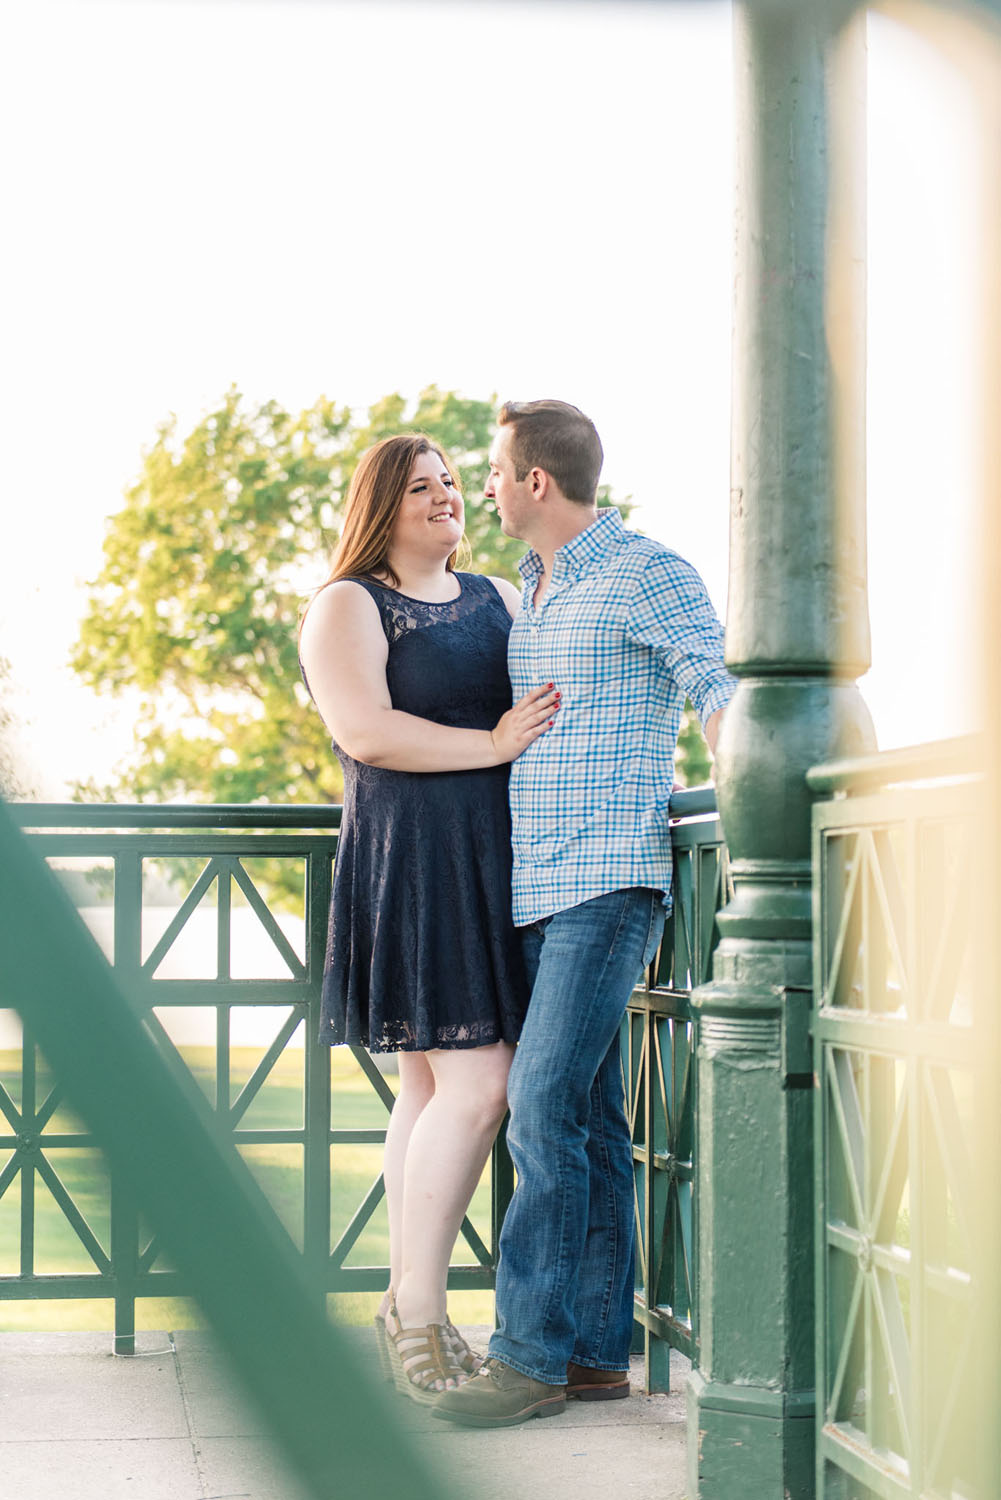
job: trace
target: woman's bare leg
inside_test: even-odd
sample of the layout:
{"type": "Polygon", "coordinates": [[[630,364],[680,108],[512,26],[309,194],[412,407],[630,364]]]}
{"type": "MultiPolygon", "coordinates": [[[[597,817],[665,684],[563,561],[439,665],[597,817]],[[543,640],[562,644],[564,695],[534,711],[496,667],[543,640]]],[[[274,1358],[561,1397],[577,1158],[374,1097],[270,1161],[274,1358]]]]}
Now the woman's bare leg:
{"type": "MultiPolygon", "coordinates": [[[[385,1142],[383,1170],[389,1222],[391,1287],[398,1288],[403,1266],[403,1212],[405,1165],[411,1134],[416,1121],[434,1094],[435,1087],[434,1076],[425,1054],[420,1052],[402,1052],[398,1054],[399,1090],[391,1113],[385,1142]]],[[[388,1292],[379,1309],[379,1315],[385,1316],[389,1303],[388,1292]]]]}
{"type": "Polygon", "coordinates": [[[403,1185],[402,1263],[394,1286],[402,1325],[412,1327],[445,1322],[447,1268],[459,1229],[506,1109],[506,1079],[515,1048],[505,1042],[471,1049],[437,1050],[423,1054],[434,1079],[434,1091],[410,1126],[403,1185]]]}

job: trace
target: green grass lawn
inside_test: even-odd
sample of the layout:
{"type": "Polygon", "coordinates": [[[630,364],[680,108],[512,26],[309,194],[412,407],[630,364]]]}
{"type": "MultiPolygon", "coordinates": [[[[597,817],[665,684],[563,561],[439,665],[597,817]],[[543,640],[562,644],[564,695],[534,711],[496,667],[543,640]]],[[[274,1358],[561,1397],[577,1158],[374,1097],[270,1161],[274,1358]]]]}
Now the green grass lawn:
{"type": "MultiPolygon", "coordinates": [[[[48,1161],[106,1253],[110,1245],[109,1184],[100,1153],[88,1147],[65,1147],[46,1151],[48,1161]]],[[[269,1144],[240,1147],[242,1155],[296,1244],[302,1244],[302,1149],[299,1145],[269,1144]]],[[[0,1301],[0,1331],[113,1329],[112,1300],[34,1300],[0,1301]]],[[[39,1273],[86,1273],[95,1269],[91,1258],[47,1187],[35,1174],[35,1270],[39,1273]]],[[[240,1123],[246,1129],[299,1128],[303,1117],[302,1051],[288,1049],[280,1058],[240,1123]]],[[[382,1147],[376,1143],[332,1147],[331,1244],[337,1241],[380,1172],[382,1147]]],[[[334,1128],[385,1128],[388,1113],[346,1048],[332,1052],[332,1124],[334,1128]]],[[[148,1329],[203,1327],[204,1319],[192,1299],[143,1298],[136,1302],[137,1327],[148,1329]]],[[[20,1265],[21,1221],[21,1173],[0,1199],[0,1276],[18,1275],[20,1265]]],[[[347,1258],[346,1265],[388,1265],[388,1223],[382,1199],[347,1258]]],[[[379,1293],[342,1293],[328,1298],[331,1314],[345,1323],[368,1323],[375,1312],[379,1293]]],[[[493,1293],[484,1291],[451,1294],[449,1311],[456,1322],[487,1323],[493,1319],[493,1293]]],[[[188,1046],[179,1050],[209,1099],[215,1095],[214,1049],[188,1046]]],[[[256,1048],[232,1049],[230,1100],[234,1101],[263,1054],[256,1048]]],[[[489,1167],[475,1194],[469,1215],[481,1238],[489,1242],[490,1206],[489,1167]]],[[[21,1107],[21,1053],[0,1050],[0,1083],[21,1107]]],[[[47,1134],[81,1131],[80,1121],[61,1106],[46,1127],[47,1134]]],[[[453,1263],[475,1263],[474,1254],[461,1238],[453,1255],[453,1263]]],[[[48,1094],[52,1082],[40,1061],[37,1098],[40,1103],[48,1094]]],[[[0,1172],[8,1160],[0,1152],[0,1172]]],[[[158,1268],[170,1264],[161,1257],[158,1268]]]]}

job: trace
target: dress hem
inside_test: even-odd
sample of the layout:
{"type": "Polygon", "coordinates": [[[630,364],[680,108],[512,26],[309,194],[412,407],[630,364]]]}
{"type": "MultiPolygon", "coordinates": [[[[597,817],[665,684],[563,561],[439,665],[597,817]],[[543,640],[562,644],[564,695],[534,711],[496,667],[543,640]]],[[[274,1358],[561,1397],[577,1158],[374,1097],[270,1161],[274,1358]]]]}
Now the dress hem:
{"type": "Polygon", "coordinates": [[[518,1038],[499,1035],[487,1040],[479,1039],[468,1039],[443,1041],[430,1045],[405,1044],[379,1047],[361,1038],[331,1038],[321,1035],[320,1041],[333,1047],[340,1046],[360,1046],[373,1055],[389,1055],[401,1052],[426,1052],[434,1050],[466,1050],[495,1045],[501,1042],[516,1046],[518,1038]]]}

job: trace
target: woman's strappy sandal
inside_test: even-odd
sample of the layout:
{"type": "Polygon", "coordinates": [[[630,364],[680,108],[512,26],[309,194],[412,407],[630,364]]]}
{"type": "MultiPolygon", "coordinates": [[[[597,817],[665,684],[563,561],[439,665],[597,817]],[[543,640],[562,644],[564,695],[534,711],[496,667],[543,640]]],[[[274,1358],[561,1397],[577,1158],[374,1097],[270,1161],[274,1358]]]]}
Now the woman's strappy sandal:
{"type": "MultiPolygon", "coordinates": [[[[384,1316],[378,1311],[373,1320],[377,1350],[381,1375],[386,1382],[394,1382],[393,1360],[390,1345],[390,1337],[387,1330],[384,1316]]],[[[390,1307],[394,1304],[392,1289],[390,1289],[389,1298],[390,1307]]]]}
{"type": "Polygon", "coordinates": [[[450,1318],[446,1316],[445,1333],[452,1355],[465,1375],[471,1376],[477,1373],[485,1363],[485,1357],[475,1352],[452,1322],[450,1318]]]}
{"type": "Polygon", "coordinates": [[[460,1383],[465,1373],[450,1347],[445,1324],[432,1324],[422,1327],[404,1327],[401,1323],[394,1298],[390,1299],[389,1315],[397,1325],[394,1332],[384,1325],[387,1350],[391,1363],[392,1377],[398,1391],[419,1404],[432,1405],[450,1381],[460,1383]]]}

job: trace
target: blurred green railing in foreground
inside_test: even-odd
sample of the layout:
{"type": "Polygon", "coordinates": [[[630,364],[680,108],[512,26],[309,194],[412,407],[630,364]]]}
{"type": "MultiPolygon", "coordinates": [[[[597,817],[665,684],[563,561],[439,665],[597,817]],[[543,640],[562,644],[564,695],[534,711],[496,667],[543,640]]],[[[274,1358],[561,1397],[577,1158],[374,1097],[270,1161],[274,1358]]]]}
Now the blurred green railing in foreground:
{"type": "MultiPolygon", "coordinates": [[[[351,1049],[371,1092],[341,1119],[344,1100],[330,1081],[345,1054],[318,1041],[318,1008],[339,808],[305,806],[19,805],[10,809],[48,859],[105,868],[104,885],[113,881],[104,941],[133,1012],[141,1017],[182,1089],[204,1112],[208,1091],[213,1132],[260,1170],[254,1154],[295,1158],[295,1200],[263,1175],[271,1206],[295,1241],[319,1308],[326,1292],[381,1291],[388,1281],[384,1230],[375,1228],[383,1192],[378,1158],[394,1093],[364,1049],[351,1049]],[[212,1064],[200,1088],[191,1075],[191,1052],[170,1040],[178,1020],[208,1009],[212,1064]],[[198,914],[210,922],[208,968],[197,977],[170,977],[170,966],[198,914]],[[282,977],[263,977],[240,953],[236,901],[282,977]],[[171,915],[143,903],[151,875],[167,870],[184,880],[171,915]],[[267,1021],[267,1041],[247,1065],[233,1042],[234,1017],[267,1021]],[[304,937],[301,949],[283,931],[273,897],[296,887],[304,937]],[[297,1084],[298,1118],[275,1118],[275,1081],[281,1069],[297,1084]],[[344,1161],[369,1154],[372,1162],[347,1172],[344,1161]]],[[[649,1389],[667,1389],[669,1345],[692,1354],[696,1323],[692,1151],[693,1063],[687,991],[705,977],[714,940],[714,912],[725,896],[725,862],[712,788],[675,795],[675,911],[645,987],[637,988],[622,1028],[623,1060],[633,1132],[637,1187],[637,1345],[645,1347],[649,1389]]],[[[0,1088],[0,1108],[9,1129],[0,1142],[11,1154],[0,1172],[0,1193],[21,1189],[18,1273],[0,1276],[0,1300],[114,1297],[116,1350],[132,1352],[137,1297],[185,1295],[191,1289],[182,1268],[166,1264],[166,1241],[142,1223],[137,1201],[113,1173],[97,1195],[77,1189],[86,1171],[95,1177],[93,1137],[64,1109],[62,1079],[46,1080],[29,1019],[16,1077],[0,1088]],[[68,1271],[47,1246],[39,1213],[42,1203],[63,1222],[78,1269],[68,1271]]],[[[492,1157],[487,1224],[464,1223],[470,1264],[452,1264],[449,1284],[456,1289],[492,1288],[500,1224],[512,1184],[511,1163],[501,1140],[492,1157]]]]}
{"type": "Polygon", "coordinates": [[[997,1493],[997,1474],[983,1459],[997,1414],[985,1399],[998,1351],[980,1338],[997,1314],[999,1185],[992,1165],[1000,1081],[996,980],[986,960],[989,870],[998,852],[985,853],[983,747],[972,741],[952,741],[815,769],[808,777],[813,790],[830,798],[814,808],[815,1154],[817,1225],[817,1494],[820,1500],[922,1500],[944,1495],[986,1498],[997,1493]]]}
{"type": "Polygon", "coordinates": [[[320,1500],[336,1494],[381,1497],[403,1493],[421,1500],[440,1500],[449,1492],[395,1425],[391,1406],[320,1312],[310,1278],[238,1154],[219,1140],[209,1110],[173,1075],[64,892],[0,803],[0,981],[3,1003],[17,1007],[111,1165],[113,1175],[161,1238],[209,1317],[219,1340],[308,1490],[320,1500]]]}

